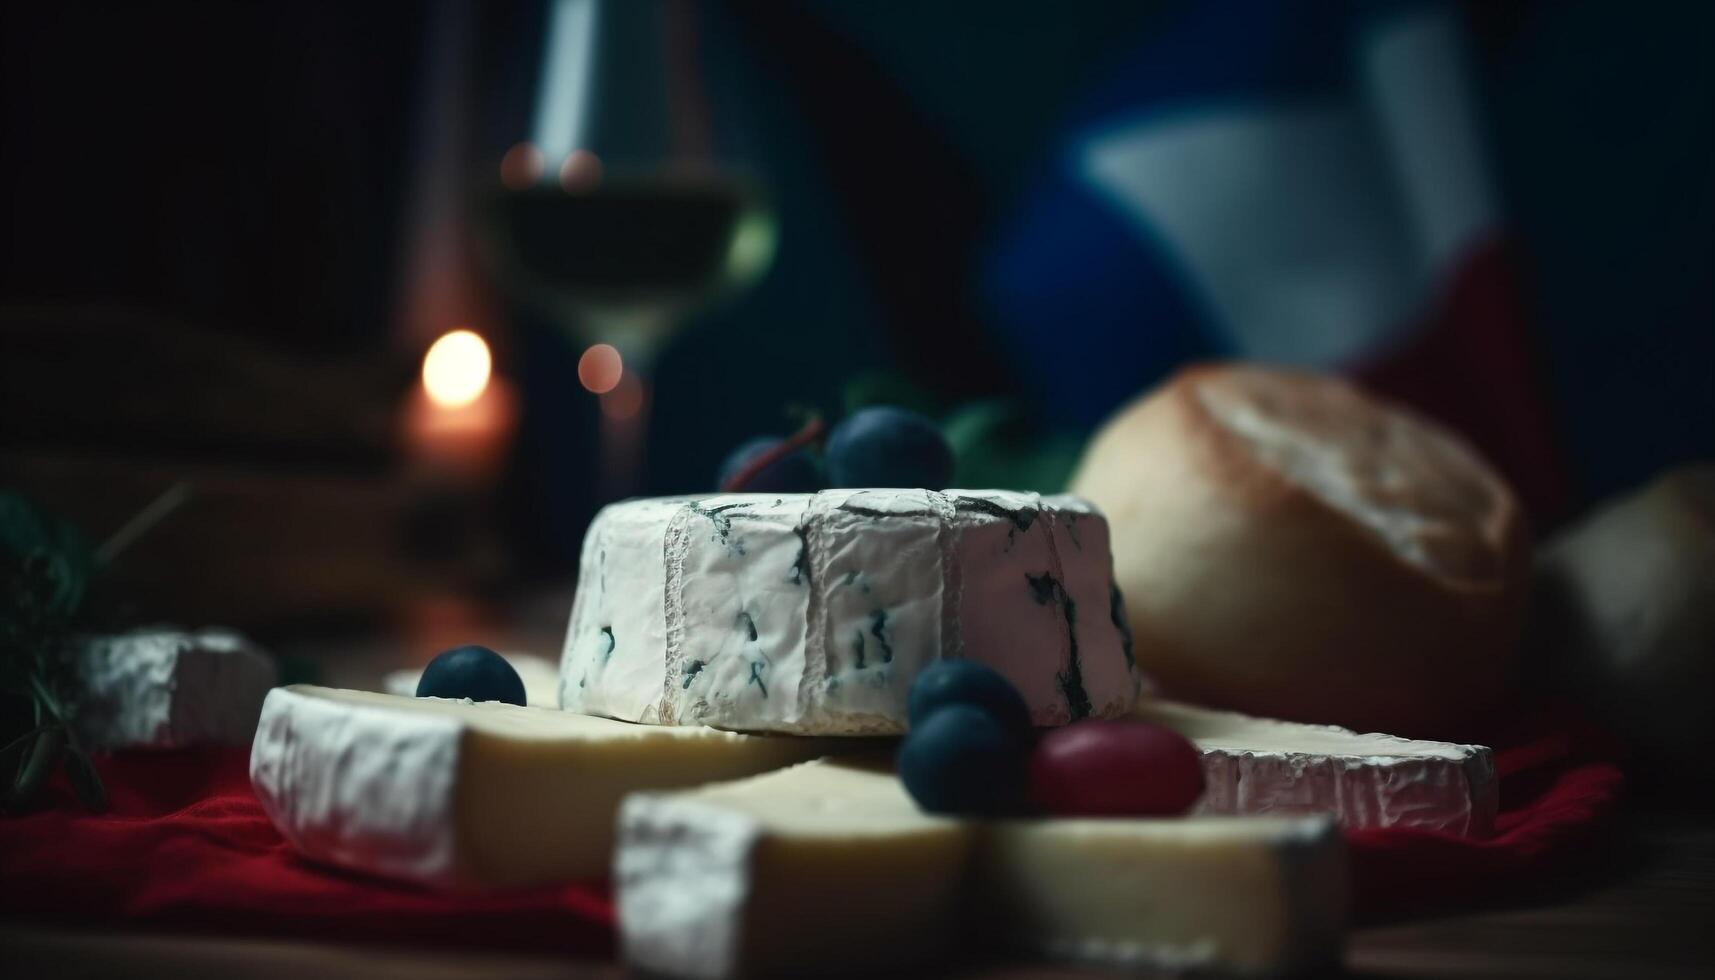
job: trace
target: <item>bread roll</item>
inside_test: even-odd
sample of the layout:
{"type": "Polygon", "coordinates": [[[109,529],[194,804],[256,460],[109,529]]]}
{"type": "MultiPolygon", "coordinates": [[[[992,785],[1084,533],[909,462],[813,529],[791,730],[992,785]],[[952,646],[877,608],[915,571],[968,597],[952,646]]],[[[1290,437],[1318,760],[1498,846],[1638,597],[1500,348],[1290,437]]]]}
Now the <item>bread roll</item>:
{"type": "Polygon", "coordinates": [[[1518,504],[1503,480],[1459,437],[1406,409],[1376,400],[1341,380],[1295,371],[1234,364],[1189,367],[1112,419],[1093,439],[1073,479],[1073,490],[1099,505],[1109,518],[1116,574],[1134,635],[1138,663],[1166,693],[1184,699],[1259,715],[1420,737],[1457,737],[1466,717],[1490,707],[1503,691],[1518,639],[1527,574],[1526,534],[1518,504]]]}
{"type": "Polygon", "coordinates": [[[1632,773],[1683,789],[1687,781],[1699,782],[1701,791],[1715,790],[1715,776],[1707,757],[1715,745],[1715,712],[1709,705],[1715,693],[1715,463],[1670,470],[1640,490],[1613,500],[1550,540],[1538,553],[1532,620],[1532,644],[1539,683],[1568,689],[1594,707],[1634,750],[1632,773]]]}

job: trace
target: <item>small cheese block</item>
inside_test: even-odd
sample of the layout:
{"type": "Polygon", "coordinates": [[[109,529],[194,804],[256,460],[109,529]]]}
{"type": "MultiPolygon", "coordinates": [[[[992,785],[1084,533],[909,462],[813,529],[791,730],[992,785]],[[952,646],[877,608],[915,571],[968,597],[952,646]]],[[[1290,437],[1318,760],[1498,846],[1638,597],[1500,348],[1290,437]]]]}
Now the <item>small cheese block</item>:
{"type": "Polygon", "coordinates": [[[993,917],[984,927],[1051,958],[1098,964],[1250,977],[1288,975],[1336,963],[1341,949],[1349,911],[1349,877],[1343,842],[1333,822],[1325,816],[1289,819],[1210,817],[1142,820],[1060,820],[1003,822],[989,829],[980,865],[979,891],[993,917]]]}
{"type": "Polygon", "coordinates": [[[163,748],[248,744],[253,736],[264,697],[278,681],[274,659],[235,632],[217,629],[190,631],[167,628],[147,628],[124,633],[80,638],[74,656],[84,692],[77,719],[80,738],[92,749],[163,748]]]}
{"type": "Polygon", "coordinates": [[[1347,906],[1344,851],[1331,819],[1291,818],[975,822],[925,815],[886,768],[866,768],[848,760],[820,760],[746,780],[672,794],[639,794],[624,802],[615,867],[623,951],[631,965],[655,974],[709,980],[758,975],[791,976],[887,972],[920,965],[964,942],[977,952],[1006,946],[1125,966],[1197,967],[1218,972],[1264,975],[1332,959],[1339,950],[1347,906]]]}
{"type": "Polygon", "coordinates": [[[1481,746],[1404,739],[1382,734],[1360,734],[1343,728],[1276,721],[1161,700],[1140,703],[1135,717],[1171,728],[1195,743],[1201,752],[1207,790],[1192,812],[1204,814],[1332,814],[1345,829],[1401,827],[1477,837],[1491,834],[1499,797],[1491,749],[1481,746]]]}
{"type": "Polygon", "coordinates": [[[296,686],[277,688],[268,694],[252,750],[251,779],[261,804],[283,836],[312,859],[375,874],[438,886],[514,886],[605,875],[610,867],[615,812],[623,796],[636,790],[676,788],[763,772],[826,753],[835,747],[825,740],[752,736],[703,728],[642,726],[539,708],[296,686]]]}
{"type": "Polygon", "coordinates": [[[623,803],[615,867],[624,954],[633,966],[675,977],[722,978],[743,975],[812,975],[880,969],[928,961],[953,948],[962,877],[977,836],[973,824],[923,814],[888,769],[819,761],[741,781],[671,795],[639,794],[623,803]]]}
{"type": "Polygon", "coordinates": [[[1114,594],[1106,520],[1082,499],[1006,491],[874,489],[632,500],[611,505],[598,514],[585,537],[578,590],[562,658],[561,704],[565,709],[651,724],[707,724],[737,730],[833,735],[899,734],[905,729],[907,692],[918,671],[942,657],[964,657],[992,666],[1020,690],[1038,726],[1125,714],[1135,701],[1138,683],[1121,604],[1114,594]]]}
{"type": "MultiPolygon", "coordinates": [[[[555,662],[547,658],[525,653],[502,652],[501,656],[516,670],[525,688],[526,702],[529,706],[552,708],[559,708],[559,669],[555,662]]],[[[422,668],[407,668],[389,672],[383,679],[383,689],[386,693],[409,697],[414,697],[423,674],[422,668]]]]}

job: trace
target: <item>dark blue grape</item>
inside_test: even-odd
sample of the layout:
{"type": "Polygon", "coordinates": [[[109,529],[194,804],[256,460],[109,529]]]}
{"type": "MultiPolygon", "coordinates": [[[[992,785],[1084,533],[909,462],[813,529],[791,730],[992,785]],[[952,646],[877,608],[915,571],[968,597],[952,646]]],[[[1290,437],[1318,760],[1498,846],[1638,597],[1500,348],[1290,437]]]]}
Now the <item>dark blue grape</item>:
{"type": "Polygon", "coordinates": [[[846,488],[874,487],[944,489],[952,477],[953,459],[949,446],[934,423],[922,415],[895,407],[875,406],[854,412],[831,431],[825,451],[831,486],[846,488]]]}
{"type": "MultiPolygon", "coordinates": [[[[737,492],[778,493],[812,493],[822,489],[824,483],[818,464],[806,450],[797,449],[763,468],[737,492]]],[[[759,455],[774,448],[782,439],[764,436],[751,439],[729,454],[719,470],[716,488],[724,488],[730,479],[759,455]]]]}
{"type": "Polygon", "coordinates": [[[467,698],[473,701],[498,701],[522,706],[526,704],[524,684],[513,666],[491,649],[478,645],[466,645],[447,650],[437,655],[424,670],[416,691],[416,696],[458,699],[467,698]]]}
{"type": "Polygon", "coordinates": [[[931,813],[998,816],[1020,812],[1027,793],[1027,747],[1005,730],[991,715],[966,704],[945,705],[911,727],[900,746],[897,762],[900,779],[921,808],[931,813]]]}
{"type": "Polygon", "coordinates": [[[911,687],[908,698],[908,719],[913,728],[945,705],[961,704],[976,708],[991,716],[1012,736],[1021,740],[1028,740],[1033,731],[1029,710],[1020,694],[1001,674],[986,665],[966,659],[938,660],[920,672],[911,687]]]}

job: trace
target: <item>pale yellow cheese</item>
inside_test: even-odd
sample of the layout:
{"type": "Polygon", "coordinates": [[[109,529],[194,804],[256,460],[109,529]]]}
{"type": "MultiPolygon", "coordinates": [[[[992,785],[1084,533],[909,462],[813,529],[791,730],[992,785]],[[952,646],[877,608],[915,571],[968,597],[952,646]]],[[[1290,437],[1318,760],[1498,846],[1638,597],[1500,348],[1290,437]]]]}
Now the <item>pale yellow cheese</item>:
{"type": "Polygon", "coordinates": [[[1345,927],[1347,874],[1340,840],[1330,820],[1206,817],[1171,820],[1053,820],[999,823],[989,829],[981,862],[982,894],[998,913],[997,927],[1030,948],[1055,958],[1099,963],[1202,970],[1245,976],[1270,976],[1326,964],[1336,956],[1345,927]]]}
{"type": "Polygon", "coordinates": [[[373,873],[439,885],[516,885],[605,876],[610,868],[615,813],[622,798],[634,791],[677,788],[764,772],[836,750],[833,740],[746,735],[705,728],[645,726],[539,708],[296,686],[270,691],[252,752],[252,779],[260,801],[284,836],[312,858],[373,873]]]}
{"type": "Polygon", "coordinates": [[[873,973],[919,966],[962,942],[970,953],[1011,949],[1111,964],[1197,968],[1246,975],[1270,975],[1337,957],[1346,914],[1346,878],[1341,840],[1326,817],[1076,821],[1046,819],[985,823],[930,816],[920,812],[891,772],[824,759],[742,781],[670,794],[639,794],[623,804],[615,869],[624,953],[630,964],[658,975],[716,980],[738,976],[873,973]]]}
{"type": "Polygon", "coordinates": [[[639,794],[624,803],[615,869],[625,954],[632,965],[671,976],[723,978],[741,975],[806,976],[859,972],[927,961],[951,949],[963,875],[976,836],[970,824],[920,813],[894,775],[883,768],[821,760],[746,780],[671,795],[639,794]]]}

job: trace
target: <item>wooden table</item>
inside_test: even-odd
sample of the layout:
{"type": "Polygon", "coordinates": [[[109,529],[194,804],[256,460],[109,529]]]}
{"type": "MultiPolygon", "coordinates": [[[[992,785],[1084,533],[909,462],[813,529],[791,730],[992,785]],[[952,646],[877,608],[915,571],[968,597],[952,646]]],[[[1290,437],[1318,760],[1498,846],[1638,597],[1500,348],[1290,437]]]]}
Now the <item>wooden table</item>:
{"type": "MultiPolygon", "coordinates": [[[[1612,867],[1577,891],[1526,905],[1357,931],[1351,939],[1345,976],[1355,978],[1506,978],[1659,980],[1715,977],[1715,821],[1708,814],[1656,812],[1634,813],[1621,833],[1624,842],[1612,867]]],[[[59,980],[197,976],[335,980],[474,980],[478,978],[604,978],[624,975],[618,966],[551,959],[231,938],[136,935],[31,929],[15,923],[0,928],[0,970],[13,977],[50,977],[59,980]]],[[[1024,964],[960,968],[951,975],[979,980],[1044,980],[1128,976],[1107,971],[1024,964]]]]}
{"type": "MultiPolygon", "coordinates": [[[[1352,935],[1344,976],[1355,978],[1623,978],[1627,980],[1715,977],[1715,814],[1640,806],[1629,812],[1616,834],[1617,846],[1580,880],[1547,883],[1542,895],[1524,904],[1359,930],[1352,935]]],[[[77,931],[0,922],[0,972],[9,977],[95,978],[212,976],[217,977],[460,980],[467,978],[616,977],[624,972],[613,964],[541,958],[225,937],[77,931]]],[[[428,605],[381,637],[314,639],[283,645],[284,653],[323,665],[325,682],[372,687],[387,668],[424,661],[436,650],[468,641],[552,656],[570,600],[556,592],[498,619],[484,607],[454,602],[428,605]]],[[[972,964],[951,975],[988,980],[1042,980],[1123,975],[1109,971],[1028,964],[972,964]]]]}

